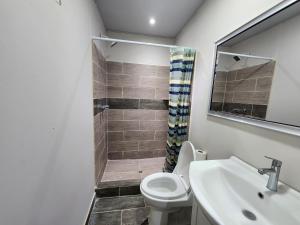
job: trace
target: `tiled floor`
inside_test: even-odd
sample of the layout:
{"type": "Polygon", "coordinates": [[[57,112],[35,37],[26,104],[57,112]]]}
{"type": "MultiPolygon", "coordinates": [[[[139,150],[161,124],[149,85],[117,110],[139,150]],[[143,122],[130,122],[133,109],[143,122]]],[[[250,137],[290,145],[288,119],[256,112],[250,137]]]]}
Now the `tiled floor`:
{"type": "Polygon", "coordinates": [[[122,181],[135,181],[138,183],[145,177],[151,174],[158,172],[162,172],[162,168],[164,167],[165,158],[163,157],[159,157],[161,158],[153,158],[125,160],[109,160],[107,163],[100,185],[107,182],[122,181]]]}
{"type": "MultiPolygon", "coordinates": [[[[162,157],[160,158],[154,158],[130,160],[112,160],[108,161],[101,181],[98,185],[96,192],[97,197],[92,211],[88,225],[148,225],[148,219],[150,208],[146,204],[143,197],[140,192],[139,184],[144,177],[157,172],[161,172],[166,158],[162,157]]],[[[173,213],[169,215],[169,225],[189,225],[191,216],[191,207],[186,207],[177,212],[173,213]]]]}
{"type": "MultiPolygon", "coordinates": [[[[142,195],[140,193],[139,186],[128,186],[126,187],[113,187],[100,189],[96,190],[97,196],[90,218],[88,225],[148,225],[148,218],[150,210],[149,206],[147,206],[142,195]]],[[[187,207],[169,215],[169,225],[189,225],[191,218],[191,207],[187,207]]]]}
{"type": "Polygon", "coordinates": [[[89,225],[144,225],[148,224],[147,217],[149,213],[149,208],[145,204],[143,197],[140,195],[134,195],[132,196],[120,196],[100,198],[96,199],[95,205],[90,218],[89,225]]]}

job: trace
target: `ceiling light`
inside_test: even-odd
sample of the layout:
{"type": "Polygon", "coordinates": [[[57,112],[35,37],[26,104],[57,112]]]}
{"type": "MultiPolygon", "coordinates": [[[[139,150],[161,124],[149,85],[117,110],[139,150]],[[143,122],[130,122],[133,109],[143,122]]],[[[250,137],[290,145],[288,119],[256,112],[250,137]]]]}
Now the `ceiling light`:
{"type": "Polygon", "coordinates": [[[150,18],[149,20],[149,24],[153,26],[154,24],[155,26],[156,20],[154,18],[150,18]]]}

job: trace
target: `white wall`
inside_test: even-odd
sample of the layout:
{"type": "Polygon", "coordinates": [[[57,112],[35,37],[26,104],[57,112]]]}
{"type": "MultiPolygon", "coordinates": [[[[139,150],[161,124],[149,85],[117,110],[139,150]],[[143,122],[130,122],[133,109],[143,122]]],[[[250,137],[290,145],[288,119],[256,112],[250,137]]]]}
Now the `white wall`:
{"type": "Polygon", "coordinates": [[[300,66],[297,59],[300,51],[299,41],[300,39],[300,30],[296,29],[300,23],[300,14],[287,20],[267,30],[237,44],[233,46],[231,50],[234,52],[249,52],[254,55],[258,55],[272,57],[276,60],[276,64],[268,108],[267,116],[266,119],[269,120],[289,124],[300,125],[300,104],[294,104],[298,101],[300,94],[300,75],[299,77],[300,66]]]}
{"type": "Polygon", "coordinates": [[[91,36],[99,34],[104,28],[93,0],[63,0],[63,5],[59,6],[55,0],[42,1],[38,0],[15,1],[7,0],[0,0],[0,26],[1,30],[0,47],[0,98],[1,106],[0,127],[0,224],[11,225],[21,224],[28,225],[83,225],[93,195],[94,181],[94,165],[92,87],[91,36]]]}
{"type": "Polygon", "coordinates": [[[208,151],[209,159],[216,159],[227,158],[232,155],[235,155],[257,167],[265,167],[270,165],[270,162],[263,158],[264,154],[283,160],[283,165],[280,179],[297,189],[300,190],[299,168],[300,154],[300,138],[276,132],[212,117],[207,117],[207,111],[211,86],[214,49],[214,42],[218,40],[256,16],[278,3],[281,0],[210,0],[205,2],[202,6],[181,32],[178,37],[177,44],[196,48],[198,52],[194,79],[190,135],[190,140],[198,147],[202,147],[208,151]]]}
{"type": "MultiPolygon", "coordinates": [[[[132,63],[145,64],[154,65],[169,66],[170,56],[170,52],[168,48],[157,47],[140,45],[132,44],[119,43],[112,48],[108,47],[106,53],[106,58],[108,61],[112,61],[132,63]]],[[[108,31],[107,35],[112,38],[116,38],[137,41],[156,43],[163,44],[168,44],[172,45],[175,43],[175,39],[154,36],[140,35],[136,34],[124,33],[108,31]]]]}

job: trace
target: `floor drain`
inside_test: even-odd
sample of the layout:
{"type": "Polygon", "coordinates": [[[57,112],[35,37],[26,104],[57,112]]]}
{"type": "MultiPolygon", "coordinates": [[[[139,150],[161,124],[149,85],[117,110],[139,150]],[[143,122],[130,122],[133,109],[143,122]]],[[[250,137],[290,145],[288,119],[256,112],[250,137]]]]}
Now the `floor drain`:
{"type": "Polygon", "coordinates": [[[141,171],[137,171],[140,173],[144,172],[140,170],[141,171]]]}
{"type": "Polygon", "coordinates": [[[243,215],[248,219],[254,221],[257,219],[254,213],[253,213],[249,211],[244,209],[245,210],[242,210],[243,215]]]}

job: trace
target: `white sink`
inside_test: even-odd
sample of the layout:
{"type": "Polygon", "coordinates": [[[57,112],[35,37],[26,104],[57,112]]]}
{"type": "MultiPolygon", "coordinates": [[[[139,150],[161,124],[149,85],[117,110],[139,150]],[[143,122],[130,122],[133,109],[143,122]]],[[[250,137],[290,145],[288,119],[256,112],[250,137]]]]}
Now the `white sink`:
{"type": "Polygon", "coordinates": [[[213,224],[224,225],[300,225],[300,193],[296,191],[284,184],[279,183],[278,192],[272,192],[265,187],[268,179],[267,175],[262,176],[257,173],[257,169],[234,157],[229,158],[231,159],[221,160],[195,161],[191,163],[189,175],[191,186],[197,201],[209,219],[213,224]],[[243,210],[248,215],[248,219],[243,213],[243,210]]]}

